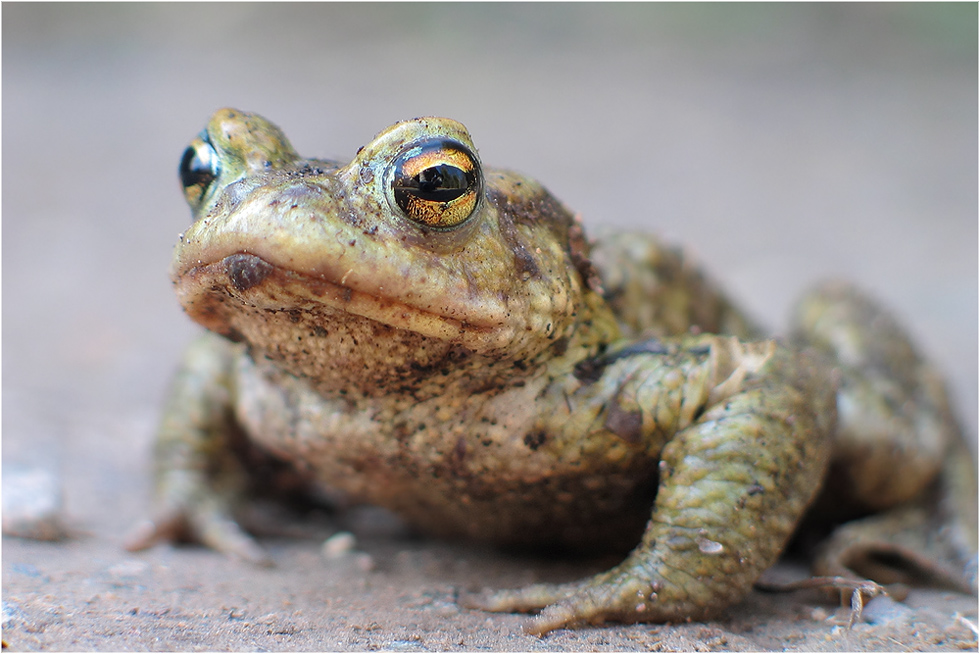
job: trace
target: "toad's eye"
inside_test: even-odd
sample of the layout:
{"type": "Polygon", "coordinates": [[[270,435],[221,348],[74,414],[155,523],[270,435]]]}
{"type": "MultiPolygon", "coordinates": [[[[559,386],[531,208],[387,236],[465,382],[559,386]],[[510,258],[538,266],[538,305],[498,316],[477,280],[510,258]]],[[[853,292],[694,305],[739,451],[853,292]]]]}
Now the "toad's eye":
{"type": "Polygon", "coordinates": [[[218,157],[213,145],[209,142],[206,135],[202,134],[189,145],[182,155],[179,168],[179,175],[187,202],[194,210],[198,209],[203,197],[217,176],[219,171],[218,157]]]}
{"type": "Polygon", "coordinates": [[[454,141],[438,140],[409,148],[395,160],[392,188],[394,200],[408,218],[427,227],[447,229],[460,225],[472,215],[478,203],[482,188],[482,178],[476,157],[463,145],[454,141]]]}

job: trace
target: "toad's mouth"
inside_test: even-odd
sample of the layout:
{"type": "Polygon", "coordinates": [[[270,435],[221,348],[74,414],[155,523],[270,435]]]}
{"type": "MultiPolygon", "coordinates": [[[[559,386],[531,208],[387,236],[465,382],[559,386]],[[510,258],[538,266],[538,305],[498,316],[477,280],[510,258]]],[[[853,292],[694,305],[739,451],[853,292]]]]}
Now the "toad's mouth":
{"type": "Polygon", "coordinates": [[[297,272],[274,264],[256,255],[239,252],[210,263],[202,262],[182,272],[175,272],[174,280],[179,300],[190,317],[212,331],[233,337],[249,330],[244,322],[255,321],[256,311],[265,316],[283,314],[297,322],[302,315],[306,323],[319,316],[332,322],[342,321],[344,315],[359,316],[392,328],[478,350],[493,346],[495,326],[476,324],[417,307],[396,299],[360,290],[345,284],[346,274],[337,279],[297,272]]]}

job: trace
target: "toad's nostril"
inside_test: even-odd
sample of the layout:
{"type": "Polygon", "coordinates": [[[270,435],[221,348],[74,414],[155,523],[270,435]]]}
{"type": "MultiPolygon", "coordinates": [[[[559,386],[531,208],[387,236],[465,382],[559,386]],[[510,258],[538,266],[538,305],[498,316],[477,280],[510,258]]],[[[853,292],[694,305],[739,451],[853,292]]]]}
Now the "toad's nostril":
{"type": "Polygon", "coordinates": [[[273,266],[256,256],[247,254],[235,254],[225,258],[224,262],[226,271],[231,282],[238,291],[245,291],[259,284],[271,273],[273,266]]]}

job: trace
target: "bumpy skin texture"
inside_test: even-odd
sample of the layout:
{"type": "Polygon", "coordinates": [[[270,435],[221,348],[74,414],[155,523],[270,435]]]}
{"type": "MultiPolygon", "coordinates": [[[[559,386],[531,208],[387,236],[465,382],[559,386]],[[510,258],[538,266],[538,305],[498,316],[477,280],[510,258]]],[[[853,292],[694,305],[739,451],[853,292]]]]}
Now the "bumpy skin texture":
{"type": "MultiPolygon", "coordinates": [[[[956,432],[941,384],[885,313],[848,288],[827,287],[804,302],[794,348],[766,340],[685,257],[647,236],[610,235],[590,244],[572,214],[535,182],[509,171],[483,169],[465,127],[448,119],[422,118],[397,124],[381,133],[348,164],[299,158],[277,127],[257,116],[229,109],[218,111],[182,159],[181,178],[196,221],[179,241],[170,273],[187,314],[212,331],[189,348],[164,414],[155,455],[159,512],[129,540],[134,550],[187,531],[212,547],[261,563],[265,554],[231,518],[255,451],[266,452],[314,483],[390,508],[427,533],[503,544],[633,549],[619,567],[577,583],[468,597],[469,604],[491,610],[542,611],[528,627],[535,634],[578,623],[702,618],[738,601],[780,554],[831,468],[841,481],[831,481],[818,507],[855,506],[858,513],[909,503],[934,488],[956,432]],[[894,465],[906,472],[897,479],[881,473],[894,465]]],[[[823,556],[851,576],[854,538],[823,556]]]]}

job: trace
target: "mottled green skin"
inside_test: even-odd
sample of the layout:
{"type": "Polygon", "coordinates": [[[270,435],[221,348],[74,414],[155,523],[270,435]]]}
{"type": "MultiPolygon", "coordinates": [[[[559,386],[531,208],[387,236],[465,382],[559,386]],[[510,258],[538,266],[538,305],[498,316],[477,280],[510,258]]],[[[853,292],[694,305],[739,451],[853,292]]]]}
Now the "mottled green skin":
{"type": "MultiPolygon", "coordinates": [[[[258,116],[222,109],[205,129],[218,164],[214,180],[184,188],[196,218],[176,249],[171,277],[187,314],[211,330],[188,350],[162,421],[156,459],[160,511],[129,543],[139,549],[184,527],[216,549],[261,562],[265,555],[230,517],[245,466],[229,454],[236,434],[330,489],[390,508],[427,533],[507,544],[636,549],[615,569],[578,583],[469,597],[470,604],[493,610],[544,610],[528,628],[536,633],[582,622],[683,619],[710,616],[744,596],[760,573],[776,560],[827,474],[837,436],[838,343],[809,352],[755,339],[758,333],[696,269],[651,237],[613,235],[588,244],[573,216],[538,184],[511,172],[484,169],[481,194],[471,216],[453,229],[430,229],[410,219],[391,198],[392,163],[407,146],[433,138],[449,138],[476,152],[464,127],[448,119],[426,118],[400,123],[380,134],[347,165],[299,158],[278,129],[258,116]]],[[[896,365],[913,424],[927,427],[926,448],[937,464],[873,508],[884,508],[914,497],[937,476],[952,425],[939,384],[920,402],[919,360],[910,349],[896,365]]],[[[871,331],[850,314],[865,301],[857,295],[800,313],[812,323],[837,310],[835,321],[871,331]]],[[[821,325],[802,324],[798,345],[805,348],[821,325]]],[[[918,470],[914,443],[901,461],[918,470]]],[[[846,455],[834,458],[838,467],[852,464],[846,455]]]]}

